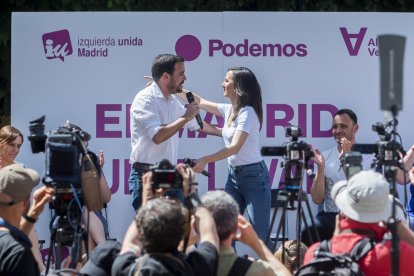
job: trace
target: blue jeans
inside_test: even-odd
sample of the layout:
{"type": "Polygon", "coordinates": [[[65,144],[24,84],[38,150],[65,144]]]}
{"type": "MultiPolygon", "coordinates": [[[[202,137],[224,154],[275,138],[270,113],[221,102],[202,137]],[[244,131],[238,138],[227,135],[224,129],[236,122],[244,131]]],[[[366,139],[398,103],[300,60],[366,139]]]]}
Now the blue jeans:
{"type": "Polygon", "coordinates": [[[131,167],[130,175],[128,180],[129,184],[129,189],[131,196],[131,203],[135,211],[137,211],[141,205],[142,203],[142,174],[143,174],[141,169],[135,169],[131,167]]]}
{"type": "MultiPolygon", "coordinates": [[[[128,182],[129,182],[129,190],[131,194],[131,202],[134,209],[136,211],[141,207],[142,203],[142,175],[146,173],[141,170],[142,169],[137,169],[131,168],[131,170],[128,182]]],[[[184,200],[184,195],[182,191],[182,189],[171,189],[164,194],[164,196],[171,198],[180,200],[182,203],[184,200]]]]}
{"type": "Polygon", "coordinates": [[[316,216],[314,220],[315,224],[315,229],[312,228],[311,220],[307,220],[307,228],[305,224],[302,225],[301,233],[302,241],[306,246],[310,247],[313,243],[317,242],[317,238],[314,232],[316,230],[319,235],[320,241],[326,240],[330,240],[332,237],[335,229],[336,217],[338,213],[334,212],[328,212],[320,211],[316,216]],[[309,233],[311,236],[310,238],[309,233]]]}
{"type": "Polygon", "coordinates": [[[261,240],[265,242],[269,230],[271,202],[270,179],[267,167],[264,161],[262,161],[257,163],[233,167],[229,166],[228,172],[229,172],[227,181],[225,185],[225,191],[231,195],[239,205],[239,212],[243,215],[247,207],[248,216],[251,224],[261,240]]]}

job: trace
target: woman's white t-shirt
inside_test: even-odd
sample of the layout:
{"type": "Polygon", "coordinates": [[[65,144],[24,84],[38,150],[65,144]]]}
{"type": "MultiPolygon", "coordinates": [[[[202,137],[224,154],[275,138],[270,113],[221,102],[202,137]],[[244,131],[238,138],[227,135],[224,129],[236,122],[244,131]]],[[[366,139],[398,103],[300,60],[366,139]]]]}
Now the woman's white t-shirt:
{"type": "Polygon", "coordinates": [[[233,166],[245,165],[259,162],[263,159],[260,153],[259,144],[259,140],[260,122],[256,113],[252,107],[248,106],[241,108],[235,120],[231,124],[229,128],[227,121],[232,111],[232,104],[218,104],[217,108],[225,120],[222,132],[223,139],[227,148],[230,146],[233,137],[236,130],[242,131],[249,134],[243,145],[237,154],[228,157],[228,163],[233,166]]]}

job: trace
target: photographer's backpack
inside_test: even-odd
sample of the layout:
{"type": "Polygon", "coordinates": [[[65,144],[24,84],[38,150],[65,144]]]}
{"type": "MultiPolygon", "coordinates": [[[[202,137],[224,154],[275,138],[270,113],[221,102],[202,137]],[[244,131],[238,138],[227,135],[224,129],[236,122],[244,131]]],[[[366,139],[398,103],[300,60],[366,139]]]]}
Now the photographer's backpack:
{"type": "Polygon", "coordinates": [[[253,262],[246,257],[243,257],[237,256],[237,258],[233,264],[227,276],[241,276],[245,275],[248,270],[253,262]]]}
{"type": "Polygon", "coordinates": [[[320,243],[319,247],[314,250],[314,259],[309,263],[299,268],[295,275],[299,276],[308,275],[306,276],[315,275],[338,275],[343,276],[348,275],[363,276],[364,274],[359,265],[358,261],[368,253],[373,247],[373,242],[368,238],[362,238],[352,249],[350,253],[335,254],[331,253],[331,241],[324,240],[320,243]]]}

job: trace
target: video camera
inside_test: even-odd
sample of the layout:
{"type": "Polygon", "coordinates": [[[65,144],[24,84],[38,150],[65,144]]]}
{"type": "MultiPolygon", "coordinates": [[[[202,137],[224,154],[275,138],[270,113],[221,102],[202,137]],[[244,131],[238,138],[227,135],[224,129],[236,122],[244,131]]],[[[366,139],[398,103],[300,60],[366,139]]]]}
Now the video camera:
{"type": "Polygon", "coordinates": [[[290,138],[290,142],[286,142],[280,147],[262,147],[261,152],[262,156],[282,156],[288,162],[294,162],[302,160],[308,161],[313,156],[313,152],[310,146],[306,142],[302,141],[298,141],[298,137],[302,135],[300,127],[290,125],[285,128],[286,136],[290,138]]]}
{"type": "Polygon", "coordinates": [[[45,115],[40,118],[32,121],[29,126],[30,134],[28,138],[31,143],[32,153],[45,152],[45,174],[41,181],[46,185],[54,188],[54,196],[51,202],[51,208],[55,210],[56,215],[60,217],[61,224],[68,222],[73,228],[80,222],[82,210],[81,210],[85,203],[89,211],[96,211],[103,208],[99,183],[99,177],[96,167],[91,158],[83,143],[89,141],[91,136],[74,124],[67,122],[56,130],[49,132],[46,136],[44,127],[45,115]]]}
{"type": "Polygon", "coordinates": [[[372,125],[372,130],[377,133],[380,139],[376,144],[354,144],[351,150],[365,154],[375,154],[375,159],[371,165],[378,173],[383,173],[383,165],[384,167],[384,175],[388,181],[395,181],[396,168],[402,168],[401,159],[401,155],[404,151],[401,145],[395,140],[391,140],[393,132],[389,130],[389,127],[397,123],[393,120],[386,124],[379,122],[372,125]]]}
{"type": "Polygon", "coordinates": [[[177,171],[176,167],[171,164],[167,159],[163,159],[152,167],[152,177],[151,181],[152,189],[155,190],[159,188],[179,189],[183,189],[183,179],[179,172],[177,171]]]}
{"type": "Polygon", "coordinates": [[[312,149],[310,145],[303,141],[298,141],[298,139],[302,134],[300,127],[291,125],[290,125],[285,128],[286,137],[290,137],[290,141],[285,143],[280,147],[262,147],[261,152],[262,156],[281,156],[285,159],[284,163],[281,163],[285,170],[285,180],[286,188],[289,189],[289,188],[298,189],[302,179],[302,170],[304,167],[308,170],[308,162],[314,155],[312,149]],[[293,166],[297,167],[295,171],[292,171],[293,166]],[[295,174],[292,178],[292,172],[295,174]]]}

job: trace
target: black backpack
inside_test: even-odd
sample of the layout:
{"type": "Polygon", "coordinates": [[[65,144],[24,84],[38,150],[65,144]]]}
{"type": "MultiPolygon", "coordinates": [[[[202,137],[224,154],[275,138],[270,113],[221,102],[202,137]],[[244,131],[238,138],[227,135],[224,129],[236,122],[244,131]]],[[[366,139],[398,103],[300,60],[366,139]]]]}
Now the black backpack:
{"type": "Polygon", "coordinates": [[[295,275],[299,276],[308,275],[335,275],[346,276],[350,275],[357,276],[363,276],[364,274],[357,262],[368,253],[373,247],[373,242],[368,238],[362,238],[353,248],[350,253],[335,254],[331,253],[331,242],[326,240],[321,242],[318,248],[315,249],[314,254],[315,258],[309,263],[299,268],[295,275]]]}
{"type": "Polygon", "coordinates": [[[248,270],[253,262],[247,258],[238,256],[236,260],[233,264],[227,276],[240,276],[245,275],[248,270]]]}

